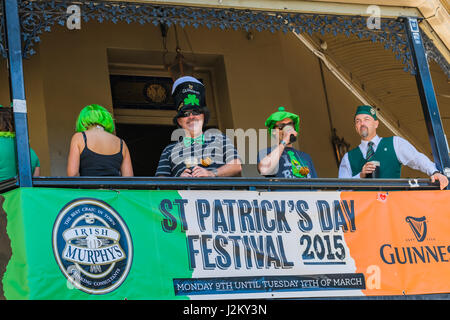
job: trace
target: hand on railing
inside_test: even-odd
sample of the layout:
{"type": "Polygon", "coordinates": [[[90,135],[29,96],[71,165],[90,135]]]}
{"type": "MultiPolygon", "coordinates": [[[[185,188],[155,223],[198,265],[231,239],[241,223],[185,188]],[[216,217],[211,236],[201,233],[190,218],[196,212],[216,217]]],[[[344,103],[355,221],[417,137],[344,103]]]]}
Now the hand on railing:
{"type": "Polygon", "coordinates": [[[444,175],[438,172],[436,172],[429,178],[431,178],[431,182],[434,183],[435,181],[439,181],[440,185],[440,189],[442,190],[447,187],[448,183],[448,178],[444,175]]]}

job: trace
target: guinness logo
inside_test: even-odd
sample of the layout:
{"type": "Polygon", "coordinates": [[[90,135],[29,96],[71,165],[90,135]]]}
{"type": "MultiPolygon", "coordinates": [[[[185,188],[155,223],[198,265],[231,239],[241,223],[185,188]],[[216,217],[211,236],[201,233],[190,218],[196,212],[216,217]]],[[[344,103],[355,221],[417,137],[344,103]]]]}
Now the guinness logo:
{"type": "Polygon", "coordinates": [[[422,242],[425,238],[427,233],[427,225],[425,216],[418,218],[410,216],[407,216],[405,220],[409,225],[418,242],[422,242]]]}

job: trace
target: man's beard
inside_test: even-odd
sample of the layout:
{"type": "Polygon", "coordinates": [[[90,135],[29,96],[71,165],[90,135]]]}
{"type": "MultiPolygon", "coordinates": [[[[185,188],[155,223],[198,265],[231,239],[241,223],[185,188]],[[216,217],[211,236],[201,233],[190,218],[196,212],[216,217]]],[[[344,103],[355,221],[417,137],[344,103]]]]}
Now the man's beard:
{"type": "Polygon", "coordinates": [[[190,129],[191,130],[197,131],[201,131],[202,129],[202,124],[200,120],[196,119],[189,121],[186,123],[186,127],[190,129]]]}
{"type": "Polygon", "coordinates": [[[367,138],[369,134],[368,129],[366,126],[361,126],[360,131],[360,136],[363,138],[367,138]]]}

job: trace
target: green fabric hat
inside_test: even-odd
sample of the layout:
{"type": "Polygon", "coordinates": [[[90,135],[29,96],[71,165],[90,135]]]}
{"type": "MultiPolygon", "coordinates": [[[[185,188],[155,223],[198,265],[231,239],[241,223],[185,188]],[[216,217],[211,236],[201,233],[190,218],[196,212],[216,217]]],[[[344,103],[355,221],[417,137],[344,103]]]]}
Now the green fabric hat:
{"type": "Polygon", "coordinates": [[[295,114],[285,111],[284,107],[280,106],[277,111],[271,114],[265,122],[265,126],[269,128],[269,136],[271,133],[271,131],[274,127],[276,122],[280,121],[284,119],[289,118],[293,120],[294,122],[294,126],[296,131],[299,132],[299,116],[295,114]]]}
{"type": "Polygon", "coordinates": [[[376,113],[376,109],[371,106],[367,105],[361,105],[363,106],[358,106],[356,111],[355,116],[359,114],[367,114],[371,116],[376,120],[378,120],[377,117],[376,113]]]}

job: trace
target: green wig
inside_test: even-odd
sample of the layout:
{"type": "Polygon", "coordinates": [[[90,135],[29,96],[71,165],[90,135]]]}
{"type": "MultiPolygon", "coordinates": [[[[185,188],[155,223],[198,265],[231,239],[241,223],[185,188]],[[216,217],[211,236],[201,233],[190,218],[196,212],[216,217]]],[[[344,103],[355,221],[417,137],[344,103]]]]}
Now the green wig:
{"type": "Polygon", "coordinates": [[[295,129],[298,133],[299,131],[299,116],[295,114],[285,111],[285,107],[279,107],[277,111],[271,114],[267,120],[266,119],[265,125],[269,130],[269,135],[271,135],[271,131],[274,127],[276,123],[277,122],[287,118],[289,118],[293,120],[295,129]]]}
{"type": "Polygon", "coordinates": [[[76,123],[76,132],[83,132],[87,130],[90,126],[97,125],[101,125],[108,133],[113,133],[115,128],[114,125],[114,121],[110,113],[103,107],[94,103],[83,108],[80,113],[76,123]]]}

